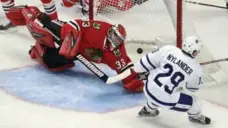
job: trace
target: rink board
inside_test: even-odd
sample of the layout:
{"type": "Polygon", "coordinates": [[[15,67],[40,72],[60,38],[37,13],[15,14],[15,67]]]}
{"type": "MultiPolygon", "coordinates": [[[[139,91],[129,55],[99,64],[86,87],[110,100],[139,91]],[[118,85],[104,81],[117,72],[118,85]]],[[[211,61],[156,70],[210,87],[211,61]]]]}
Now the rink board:
{"type": "MultiPolygon", "coordinates": [[[[40,104],[63,109],[67,109],[79,111],[92,112],[108,112],[116,110],[130,108],[142,104],[144,100],[144,94],[131,94],[126,92],[123,88],[120,82],[115,84],[109,85],[104,84],[103,82],[94,75],[89,72],[82,64],[76,62],[76,66],[74,68],[67,70],[63,72],[53,73],[49,71],[38,65],[6,71],[0,72],[0,88],[10,94],[19,98],[33,103],[40,104]]],[[[98,66],[109,75],[114,75],[116,74],[107,67],[103,65],[98,66]]]]}

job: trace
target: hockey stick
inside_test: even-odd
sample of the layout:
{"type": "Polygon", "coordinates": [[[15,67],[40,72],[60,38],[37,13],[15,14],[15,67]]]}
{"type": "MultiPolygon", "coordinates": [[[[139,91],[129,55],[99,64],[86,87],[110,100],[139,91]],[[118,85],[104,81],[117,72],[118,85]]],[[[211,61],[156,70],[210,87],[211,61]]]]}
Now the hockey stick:
{"type": "Polygon", "coordinates": [[[228,58],[224,58],[222,59],[214,60],[200,63],[201,65],[214,64],[212,63],[223,62],[228,61],[228,58]]]}
{"type": "Polygon", "coordinates": [[[185,0],[186,3],[195,4],[209,7],[219,8],[224,9],[228,9],[228,7],[226,7],[215,5],[204,3],[192,1],[185,0]]]}
{"type": "Polygon", "coordinates": [[[78,60],[92,72],[104,82],[107,84],[110,84],[120,81],[130,75],[131,73],[130,69],[127,70],[122,73],[115,76],[110,77],[107,75],[102,71],[94,64],[88,60],[83,56],[80,54],[79,53],[76,57],[78,60]]]}

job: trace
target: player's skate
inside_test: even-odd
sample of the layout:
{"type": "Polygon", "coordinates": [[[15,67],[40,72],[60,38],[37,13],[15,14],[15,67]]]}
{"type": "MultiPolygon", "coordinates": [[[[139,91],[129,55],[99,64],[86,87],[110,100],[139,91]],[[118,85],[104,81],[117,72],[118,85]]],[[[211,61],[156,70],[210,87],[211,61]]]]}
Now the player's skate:
{"type": "Polygon", "coordinates": [[[211,120],[211,119],[203,115],[202,115],[198,118],[194,118],[189,116],[189,118],[190,122],[197,123],[205,125],[210,124],[211,120]]]}
{"type": "Polygon", "coordinates": [[[156,108],[152,110],[152,109],[149,111],[147,110],[145,106],[144,106],[138,114],[139,117],[154,117],[159,115],[159,112],[156,108]]]}
{"type": "Polygon", "coordinates": [[[13,25],[11,21],[7,20],[8,21],[4,21],[6,22],[0,25],[0,31],[6,30],[10,30],[15,28],[16,26],[13,25]]]}
{"type": "Polygon", "coordinates": [[[228,8],[228,0],[225,0],[226,6],[227,10],[228,8]]]}

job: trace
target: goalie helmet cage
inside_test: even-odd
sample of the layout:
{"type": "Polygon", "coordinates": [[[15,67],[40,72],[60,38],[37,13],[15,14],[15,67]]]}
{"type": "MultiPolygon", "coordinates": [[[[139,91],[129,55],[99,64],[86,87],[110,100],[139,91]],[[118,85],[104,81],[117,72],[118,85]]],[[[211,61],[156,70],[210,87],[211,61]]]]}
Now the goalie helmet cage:
{"type": "MultiPolygon", "coordinates": [[[[194,24],[190,21],[192,20],[186,10],[185,4],[183,0],[121,0],[89,0],[89,19],[93,20],[99,20],[104,21],[115,24],[122,24],[126,28],[127,32],[127,44],[133,47],[140,47],[144,49],[152,48],[156,46],[160,47],[167,44],[174,44],[178,47],[181,48],[183,38],[190,35],[198,36],[194,27],[194,24]],[[160,40],[160,37],[174,37],[172,38],[167,38],[160,40]],[[168,4],[171,6],[164,6],[168,4]],[[167,36],[160,36],[165,35],[167,36]]],[[[224,82],[227,77],[225,73],[222,70],[219,64],[214,64],[203,66],[205,83],[209,86],[224,82]]],[[[205,45],[203,45],[200,56],[196,58],[199,62],[203,62],[213,60],[213,56],[212,55],[205,45]]]]}

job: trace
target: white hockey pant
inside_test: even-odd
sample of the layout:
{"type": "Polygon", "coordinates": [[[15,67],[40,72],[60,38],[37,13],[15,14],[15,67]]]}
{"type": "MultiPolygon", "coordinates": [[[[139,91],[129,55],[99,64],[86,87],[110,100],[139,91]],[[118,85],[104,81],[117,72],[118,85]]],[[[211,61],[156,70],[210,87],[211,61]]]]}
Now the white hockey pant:
{"type": "Polygon", "coordinates": [[[151,86],[157,86],[148,84],[148,80],[145,84],[144,89],[144,93],[147,99],[147,102],[145,106],[147,109],[148,110],[152,110],[159,107],[173,110],[181,112],[187,112],[189,115],[190,116],[194,118],[198,118],[201,114],[201,105],[199,101],[196,97],[182,93],[176,93],[171,95],[167,94],[167,96],[161,95],[160,95],[156,92],[160,91],[153,88],[152,90],[151,86]],[[155,94],[157,95],[154,95],[155,94]]]}

